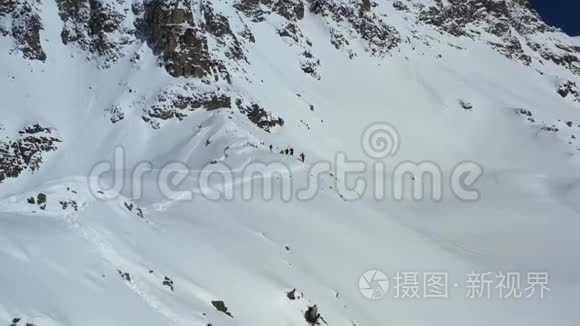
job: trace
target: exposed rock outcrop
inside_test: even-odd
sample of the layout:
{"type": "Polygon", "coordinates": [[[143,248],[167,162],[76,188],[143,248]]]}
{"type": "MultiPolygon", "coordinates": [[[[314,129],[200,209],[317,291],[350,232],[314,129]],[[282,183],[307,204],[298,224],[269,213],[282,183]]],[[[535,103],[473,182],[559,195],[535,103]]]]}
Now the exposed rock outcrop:
{"type": "Polygon", "coordinates": [[[320,65],[320,60],[314,57],[314,56],[310,51],[306,50],[307,51],[302,52],[300,57],[301,67],[302,71],[316,79],[320,80],[321,79],[321,75],[319,74],[318,69],[320,65]]]}
{"type": "Polygon", "coordinates": [[[532,41],[528,42],[528,46],[536,51],[545,60],[550,61],[569,70],[573,73],[580,76],[580,46],[561,44],[562,43],[548,44],[532,41]]]}
{"type": "MultiPolygon", "coordinates": [[[[435,0],[436,5],[421,10],[419,20],[425,23],[433,25],[441,31],[457,36],[475,37],[482,32],[490,33],[496,40],[490,40],[489,44],[502,54],[511,59],[517,60],[527,65],[531,64],[531,57],[525,53],[516,34],[521,24],[515,14],[515,9],[508,6],[515,4],[509,4],[505,1],[477,0],[450,0],[448,6],[445,6],[441,0],[435,0]]],[[[536,17],[534,12],[528,10],[526,17],[530,20],[536,17]]],[[[531,30],[548,28],[543,24],[531,30]]]]}
{"type": "MultiPolygon", "coordinates": [[[[325,0],[313,0],[310,5],[310,11],[324,18],[328,25],[331,26],[331,41],[334,46],[338,48],[344,48],[351,44],[348,41],[349,38],[359,38],[365,43],[365,50],[375,56],[383,56],[390,50],[398,46],[401,41],[400,35],[394,27],[387,25],[381,17],[372,10],[377,5],[367,0],[351,0],[347,1],[325,0]]],[[[350,50],[351,58],[353,52],[350,50]]]]}
{"type": "Polygon", "coordinates": [[[281,118],[274,115],[263,108],[259,104],[253,103],[247,104],[241,99],[236,99],[236,105],[239,111],[243,114],[247,116],[250,121],[258,127],[265,131],[270,132],[272,128],[284,125],[284,120],[281,118]]]}
{"type": "Polygon", "coordinates": [[[320,320],[324,321],[324,320],[321,315],[318,311],[318,309],[317,305],[315,305],[308,307],[308,308],[304,315],[305,320],[307,321],[309,325],[320,325],[320,320]]]}
{"type": "Polygon", "coordinates": [[[576,74],[580,74],[580,47],[568,44],[564,44],[559,40],[548,35],[558,30],[543,22],[537,12],[530,7],[527,0],[510,1],[506,0],[449,0],[444,3],[442,0],[434,0],[434,5],[419,8],[419,21],[432,25],[441,32],[448,33],[454,36],[463,36],[475,39],[481,38],[503,55],[510,59],[516,60],[526,65],[531,65],[535,55],[564,67],[576,74]],[[488,37],[481,37],[483,33],[487,33],[488,37]]]}
{"type": "Polygon", "coordinates": [[[305,6],[303,0],[240,0],[235,4],[235,8],[239,10],[249,17],[255,22],[260,22],[264,20],[264,15],[271,12],[279,15],[291,21],[301,20],[304,16],[305,12],[305,6]],[[268,8],[265,10],[262,8],[268,8]]]}
{"type": "Polygon", "coordinates": [[[573,101],[580,102],[580,90],[575,82],[570,81],[566,81],[568,82],[563,83],[558,90],[558,94],[564,98],[566,98],[570,97],[573,101]]]}
{"type": "Polygon", "coordinates": [[[125,114],[120,106],[116,105],[113,105],[105,109],[106,114],[109,116],[110,121],[114,124],[124,119],[125,118],[125,114]]]}
{"type": "Polygon", "coordinates": [[[142,118],[145,122],[149,123],[153,129],[159,129],[161,121],[173,119],[182,120],[187,117],[188,113],[199,109],[212,110],[231,107],[231,97],[224,91],[219,88],[192,83],[185,83],[164,90],[155,95],[152,103],[148,109],[145,109],[142,118]]]}
{"type": "Polygon", "coordinates": [[[195,77],[200,78],[210,75],[219,75],[227,72],[222,64],[212,59],[208,47],[207,40],[204,30],[194,24],[191,6],[186,0],[175,0],[167,1],[155,0],[145,4],[143,20],[139,25],[142,29],[141,33],[155,53],[160,56],[161,63],[165,66],[168,73],[175,77],[195,77]]]}
{"type": "MultiPolygon", "coordinates": [[[[232,30],[228,18],[216,12],[210,2],[203,2],[203,27],[209,34],[213,35],[218,43],[225,51],[225,56],[229,59],[235,61],[245,61],[247,62],[242,45],[232,30]]],[[[243,32],[250,33],[249,40],[252,41],[253,36],[247,25],[245,31],[243,32]]]]}
{"type": "Polygon", "coordinates": [[[89,53],[89,59],[96,59],[101,67],[108,67],[120,58],[124,56],[123,49],[128,45],[135,41],[134,33],[135,29],[131,23],[126,21],[127,19],[126,13],[129,12],[128,8],[123,7],[123,2],[115,2],[107,0],[57,0],[59,15],[63,23],[63,28],[61,34],[61,39],[64,44],[74,44],[83,50],[89,53]]]}
{"type": "Polygon", "coordinates": [[[39,0],[5,0],[0,2],[0,36],[10,36],[14,39],[15,47],[10,52],[20,52],[25,59],[45,61],[47,56],[42,47],[40,38],[40,34],[43,29],[43,25],[39,14],[38,13],[39,0]]]}
{"type": "Polygon", "coordinates": [[[232,318],[233,318],[233,315],[228,311],[228,307],[225,305],[224,301],[218,300],[214,300],[216,301],[211,301],[211,303],[216,309],[217,310],[223,313],[232,318]]]}
{"type": "MultiPolygon", "coordinates": [[[[155,0],[146,2],[142,9],[134,5],[134,10],[139,17],[137,23],[139,36],[144,39],[160,58],[160,62],[166,69],[169,74],[175,77],[209,78],[215,81],[224,80],[231,83],[231,78],[226,63],[226,59],[236,62],[246,62],[243,46],[237,36],[232,30],[228,18],[218,12],[214,9],[211,1],[201,0],[195,8],[188,0],[174,0],[168,1],[155,0]],[[219,48],[209,50],[210,37],[218,43],[219,48]]],[[[247,27],[242,34],[242,38],[254,41],[253,36],[247,27]]]]}
{"type": "Polygon", "coordinates": [[[0,183],[7,178],[16,178],[26,170],[33,172],[38,170],[43,162],[43,156],[45,153],[57,150],[57,144],[62,141],[53,134],[53,129],[43,127],[39,124],[35,124],[20,131],[17,138],[12,140],[8,138],[5,140],[0,140],[0,174],[0,183]]]}
{"type": "Polygon", "coordinates": [[[290,22],[284,26],[284,28],[278,30],[278,34],[291,46],[289,47],[296,49],[297,54],[300,58],[300,67],[302,71],[316,79],[321,79],[321,76],[318,71],[320,64],[320,60],[314,56],[311,49],[312,43],[309,39],[304,36],[299,26],[295,22],[290,22]]]}

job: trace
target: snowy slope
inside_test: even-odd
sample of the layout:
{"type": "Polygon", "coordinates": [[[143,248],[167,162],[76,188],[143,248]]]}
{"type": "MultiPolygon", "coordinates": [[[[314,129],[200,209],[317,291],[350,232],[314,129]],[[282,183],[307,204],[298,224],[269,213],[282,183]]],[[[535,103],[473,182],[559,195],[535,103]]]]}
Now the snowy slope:
{"type": "MultiPolygon", "coordinates": [[[[365,1],[134,1],[16,1],[0,5],[0,47],[2,107],[0,155],[0,323],[47,325],[308,325],[304,315],[315,304],[327,325],[577,325],[580,261],[578,233],[580,209],[580,52],[574,40],[537,20],[519,1],[388,1],[375,4],[365,1]],[[368,187],[359,200],[349,201],[338,188],[337,171],[322,173],[313,198],[284,200],[280,194],[267,201],[241,170],[256,163],[284,164],[296,190],[313,180],[310,168],[327,161],[334,167],[337,152],[370,164],[380,162],[364,152],[360,137],[366,128],[382,120],[395,128],[400,139],[398,151],[385,159],[388,195],[377,201],[368,187]],[[548,272],[550,291],[542,298],[500,298],[494,284],[490,298],[469,298],[467,274],[511,272],[522,274],[522,292],[529,272],[548,272]],[[432,162],[442,170],[444,183],[442,200],[395,199],[393,170],[403,162],[432,162]],[[448,276],[449,298],[405,298],[395,298],[396,272],[445,272],[448,276]],[[455,166],[464,161],[475,162],[484,171],[474,187],[480,195],[477,201],[459,200],[450,187],[455,166]],[[234,186],[234,200],[212,200],[203,196],[212,185],[201,185],[198,170],[216,171],[227,166],[237,172],[222,187],[234,186]],[[368,300],[359,290],[359,279],[367,270],[382,270],[392,285],[383,300],[368,300]],[[172,196],[160,184],[166,164],[174,162],[188,177],[170,185],[172,196]],[[120,148],[124,156],[111,173],[95,176],[93,167],[119,159],[120,148]],[[151,171],[137,179],[133,173],[140,162],[150,163],[151,171]],[[296,150],[294,156],[277,154],[290,146],[296,150]],[[253,191],[249,200],[242,197],[248,184],[253,191]],[[301,151],[307,155],[305,164],[296,159],[301,151]],[[190,190],[194,198],[175,193],[190,190]]],[[[369,168],[360,175],[371,182],[378,180],[369,168]]]]}

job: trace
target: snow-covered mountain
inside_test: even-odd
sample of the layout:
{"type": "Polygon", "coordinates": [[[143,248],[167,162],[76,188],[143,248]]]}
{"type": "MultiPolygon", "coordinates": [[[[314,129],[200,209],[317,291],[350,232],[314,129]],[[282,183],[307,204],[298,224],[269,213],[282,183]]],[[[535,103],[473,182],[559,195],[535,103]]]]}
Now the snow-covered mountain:
{"type": "Polygon", "coordinates": [[[0,129],[0,324],[45,326],[184,325],[465,325],[577,325],[580,261],[578,230],[580,221],[580,42],[545,24],[524,0],[137,0],[0,0],[1,117],[0,129]],[[411,193],[421,176],[397,173],[408,166],[437,169],[444,184],[426,180],[427,198],[418,201],[411,193]],[[285,197],[282,189],[269,200],[263,196],[268,184],[289,181],[293,191],[312,184],[316,191],[307,197],[285,197]],[[354,175],[344,176],[340,156],[367,166],[356,175],[368,182],[353,199],[354,175]],[[387,274],[390,287],[374,279],[367,287],[385,290],[372,300],[365,297],[365,282],[375,269],[387,274]],[[428,276],[445,274],[445,297],[429,298],[428,276]],[[377,199],[376,180],[383,180],[386,193],[377,199]],[[389,139],[366,138],[376,130],[388,133],[389,139]],[[262,174],[263,184],[253,183],[251,171],[262,174]],[[210,174],[229,176],[233,178],[202,180],[210,174]],[[380,178],[372,167],[386,167],[380,178]],[[457,187],[476,197],[458,195],[457,187]],[[468,179],[456,177],[464,168],[468,179]],[[332,169],[320,172],[326,161],[332,169]]]}

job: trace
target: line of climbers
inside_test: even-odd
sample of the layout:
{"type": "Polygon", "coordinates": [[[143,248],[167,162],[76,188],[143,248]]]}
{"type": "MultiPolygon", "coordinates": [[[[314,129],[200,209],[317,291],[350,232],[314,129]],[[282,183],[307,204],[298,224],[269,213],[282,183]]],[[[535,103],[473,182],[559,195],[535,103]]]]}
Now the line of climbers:
{"type": "MultiPolygon", "coordinates": [[[[280,154],[294,156],[294,148],[290,147],[280,151],[280,154]]],[[[299,159],[301,162],[305,162],[305,154],[300,152],[299,159]]],[[[269,148],[272,153],[273,151],[273,145],[269,145],[269,148]]]]}

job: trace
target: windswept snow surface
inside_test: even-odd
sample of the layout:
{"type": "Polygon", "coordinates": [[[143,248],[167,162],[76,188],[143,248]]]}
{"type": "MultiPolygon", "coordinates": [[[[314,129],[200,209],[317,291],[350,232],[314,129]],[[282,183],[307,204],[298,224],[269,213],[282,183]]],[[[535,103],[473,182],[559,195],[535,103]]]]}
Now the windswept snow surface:
{"type": "MultiPolygon", "coordinates": [[[[43,64],[0,50],[2,137],[16,137],[20,129],[35,123],[55,128],[62,143],[46,156],[40,169],[3,182],[0,187],[0,324],[10,324],[14,317],[37,326],[197,325],[307,326],[304,314],[315,303],[328,326],[433,325],[577,325],[580,321],[580,237],[580,103],[561,98],[556,91],[562,79],[580,80],[559,67],[546,65],[544,73],[505,58],[481,43],[442,35],[433,47],[405,44],[382,59],[361,54],[353,60],[328,42],[328,27],[308,12],[300,24],[320,61],[320,81],[297,69],[295,49],[277,35],[273,16],[264,24],[251,25],[257,42],[249,47],[248,60],[251,64],[248,74],[233,74],[232,86],[244,97],[256,99],[286,121],[267,134],[234,110],[194,111],[181,121],[169,120],[157,131],[141,120],[141,108],[128,109],[124,119],[112,125],[103,110],[111,105],[151,101],[151,94],[186,79],[171,77],[157,65],[150,49],[142,49],[138,67],[126,57],[108,69],[98,69],[75,50],[60,43],[61,22],[46,20],[41,41],[49,58],[43,64]],[[400,137],[399,152],[383,160],[390,172],[400,162],[435,162],[445,174],[441,201],[385,198],[377,201],[369,190],[357,201],[346,201],[336,191],[335,174],[322,174],[318,194],[309,200],[264,200],[257,189],[253,198],[213,201],[203,197],[195,175],[173,188],[195,192],[192,200],[167,199],[157,185],[158,170],[144,174],[140,199],[127,189],[134,166],[146,160],[158,168],[169,162],[183,162],[196,171],[215,159],[237,169],[252,162],[281,162],[289,166],[294,187],[304,186],[312,172],[307,169],[322,160],[333,161],[337,152],[347,153],[348,159],[376,162],[362,151],[361,136],[366,127],[382,120],[395,127],[400,137]],[[454,196],[448,181],[455,165],[465,161],[476,162],[485,172],[474,186],[481,198],[476,201],[463,201],[454,196]],[[102,182],[124,181],[126,187],[119,194],[105,186],[102,194],[91,192],[88,175],[95,164],[113,160],[116,147],[125,149],[123,166],[116,166],[120,179],[104,176],[102,182]],[[359,290],[359,279],[367,270],[379,270],[388,275],[391,286],[382,300],[368,300],[359,290]],[[424,298],[423,275],[433,272],[447,273],[448,298],[424,298]],[[419,298],[396,298],[396,272],[418,272],[419,298]],[[497,290],[499,272],[520,274],[523,298],[501,298],[497,290]],[[469,298],[469,273],[489,273],[491,298],[469,298]],[[527,275],[534,272],[549,273],[549,292],[526,299],[527,275]],[[223,301],[231,316],[217,310],[211,301],[223,301]],[[296,149],[295,157],[276,154],[290,145],[296,149]],[[534,122],[517,113],[520,108],[532,112],[534,122]],[[39,194],[46,194],[46,207],[36,204],[39,194]],[[300,297],[291,301],[286,294],[294,288],[300,297]],[[307,153],[304,165],[295,158],[299,152],[307,153]],[[472,110],[462,108],[460,100],[470,102],[472,110]],[[560,131],[551,132],[542,127],[554,125],[560,131]]],[[[55,3],[44,0],[41,10],[57,18],[55,3]]],[[[394,27],[405,30],[405,19],[392,17],[394,27]]],[[[0,49],[11,49],[11,40],[0,37],[0,49]]],[[[236,194],[248,180],[235,179],[236,194]]],[[[375,181],[371,172],[363,173],[365,179],[375,181]]],[[[391,187],[389,171],[386,186],[391,187]]]]}

